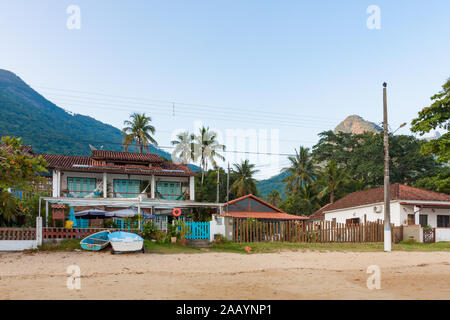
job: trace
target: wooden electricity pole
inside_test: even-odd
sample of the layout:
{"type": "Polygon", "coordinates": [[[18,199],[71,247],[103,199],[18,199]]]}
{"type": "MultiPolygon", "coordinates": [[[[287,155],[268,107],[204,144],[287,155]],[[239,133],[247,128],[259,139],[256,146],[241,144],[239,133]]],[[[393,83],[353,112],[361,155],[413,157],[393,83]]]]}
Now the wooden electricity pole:
{"type": "Polygon", "coordinates": [[[219,193],[220,189],[219,190],[220,177],[219,179],[220,175],[219,167],[217,167],[217,188],[215,189],[217,189],[216,193],[217,191],[216,203],[219,203],[220,202],[219,195],[220,191],[219,193]]]}
{"type": "Polygon", "coordinates": [[[383,82],[383,121],[384,143],[384,251],[391,252],[391,236],[390,213],[390,179],[389,174],[389,144],[387,112],[387,99],[386,90],[387,84],[383,82]]]}
{"type": "Polygon", "coordinates": [[[226,197],[227,205],[227,214],[229,214],[229,204],[228,206],[229,198],[229,184],[230,170],[230,166],[228,162],[227,175],[227,193],[226,197]]]}

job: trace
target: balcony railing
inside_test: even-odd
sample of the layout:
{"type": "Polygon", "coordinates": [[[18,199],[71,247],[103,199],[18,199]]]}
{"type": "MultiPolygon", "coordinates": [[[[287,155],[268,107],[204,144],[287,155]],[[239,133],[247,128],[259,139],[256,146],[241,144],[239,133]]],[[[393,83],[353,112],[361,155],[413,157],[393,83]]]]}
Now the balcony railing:
{"type": "MultiPolygon", "coordinates": [[[[98,198],[102,197],[102,192],[96,191],[87,191],[67,190],[63,190],[61,194],[65,197],[76,198],[98,198]]],[[[136,198],[144,195],[144,198],[151,198],[151,192],[142,193],[120,192],[109,192],[107,197],[120,198],[136,198]]],[[[155,198],[159,199],[170,200],[186,200],[188,196],[188,192],[180,193],[163,193],[155,192],[155,198]]]]}
{"type": "Polygon", "coordinates": [[[69,190],[63,190],[62,193],[62,195],[70,198],[98,198],[102,196],[102,192],[91,190],[92,191],[87,191],[69,190]]]}

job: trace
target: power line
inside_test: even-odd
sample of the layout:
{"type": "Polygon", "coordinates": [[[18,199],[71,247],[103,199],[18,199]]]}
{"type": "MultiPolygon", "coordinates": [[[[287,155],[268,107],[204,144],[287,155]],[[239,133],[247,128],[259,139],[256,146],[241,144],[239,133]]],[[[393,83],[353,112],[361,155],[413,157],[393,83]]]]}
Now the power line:
{"type": "MultiPolygon", "coordinates": [[[[245,108],[234,108],[230,107],[213,105],[205,104],[199,104],[189,103],[172,100],[166,100],[145,98],[131,97],[123,96],[92,92],[69,89],[54,88],[45,86],[34,86],[38,88],[53,90],[56,91],[62,91],[93,95],[123,99],[130,100],[141,101],[145,101],[160,102],[170,104],[176,103],[178,105],[182,105],[200,107],[206,108],[225,109],[234,110],[238,112],[246,111],[253,113],[255,112],[252,110],[248,110],[245,108]]],[[[339,119],[323,117],[311,116],[301,116],[305,118],[315,119],[330,120],[334,122],[336,121],[340,121],[339,119]]],[[[280,114],[257,110],[259,114],[266,114],[270,116],[278,116],[280,114]]],[[[284,114],[290,118],[299,116],[294,114],[284,114]]]]}
{"type": "MultiPolygon", "coordinates": [[[[233,120],[234,122],[249,123],[269,124],[273,125],[275,123],[280,125],[301,128],[323,128],[323,126],[315,125],[312,125],[308,122],[293,121],[262,118],[254,115],[253,114],[251,120],[244,120],[237,115],[230,114],[225,112],[212,113],[208,113],[197,111],[177,111],[177,116],[167,110],[167,106],[164,106],[152,104],[147,104],[145,107],[135,108],[125,106],[121,104],[98,102],[91,101],[84,99],[65,98],[57,104],[69,104],[78,107],[124,111],[147,111],[151,110],[152,114],[155,114],[170,117],[179,116],[194,118],[205,118],[215,120],[221,120],[226,121],[233,120]],[[161,107],[166,111],[161,113],[161,107]],[[149,107],[158,108],[159,110],[152,109],[149,107]],[[100,107],[98,104],[109,107],[100,107]],[[90,103],[95,103],[95,105],[89,104],[90,103]]],[[[315,121],[316,124],[319,122],[315,121]]]]}
{"type": "MultiPolygon", "coordinates": [[[[61,138],[45,136],[33,135],[28,135],[14,134],[2,132],[2,136],[5,135],[20,137],[29,138],[43,139],[50,140],[70,142],[77,143],[87,143],[101,145],[118,145],[122,146],[122,143],[101,141],[73,139],[61,138]]],[[[265,155],[291,156],[295,154],[283,153],[259,152],[251,151],[227,150],[219,152],[230,153],[242,154],[265,155]]],[[[176,146],[163,146],[157,145],[159,146],[154,146],[155,148],[164,149],[174,149],[176,146]]]]}

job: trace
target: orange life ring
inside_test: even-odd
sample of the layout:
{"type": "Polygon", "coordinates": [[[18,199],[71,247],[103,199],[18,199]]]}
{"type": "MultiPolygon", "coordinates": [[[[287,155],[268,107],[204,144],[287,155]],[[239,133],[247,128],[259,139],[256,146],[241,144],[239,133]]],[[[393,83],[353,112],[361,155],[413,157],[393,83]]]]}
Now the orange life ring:
{"type": "Polygon", "coordinates": [[[181,209],[177,208],[174,208],[172,212],[172,214],[176,217],[180,216],[181,214],[181,209]]]}

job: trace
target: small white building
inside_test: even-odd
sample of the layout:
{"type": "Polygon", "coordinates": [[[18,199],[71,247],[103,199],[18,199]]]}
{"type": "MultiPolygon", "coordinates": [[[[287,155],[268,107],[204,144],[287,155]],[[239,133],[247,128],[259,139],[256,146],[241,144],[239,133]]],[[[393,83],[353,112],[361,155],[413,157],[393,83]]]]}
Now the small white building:
{"type": "MultiPolygon", "coordinates": [[[[390,207],[390,213],[391,221],[395,226],[418,225],[422,227],[428,226],[435,229],[435,241],[450,241],[450,195],[426,190],[400,184],[392,184],[390,191],[391,196],[390,207]]],[[[377,188],[351,193],[331,204],[328,204],[317,211],[309,218],[312,220],[323,220],[349,224],[354,223],[363,223],[367,221],[371,221],[384,220],[384,187],[377,188]]]]}

